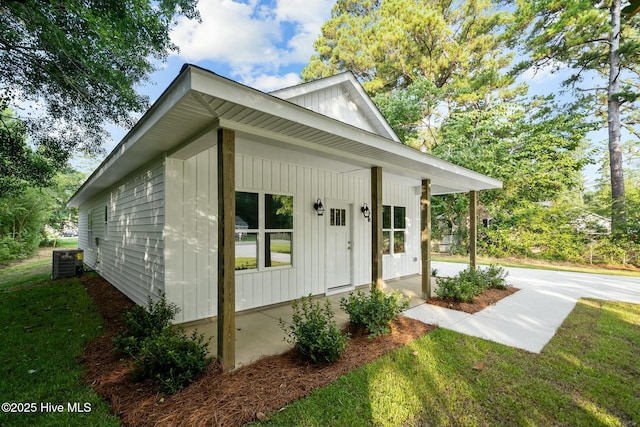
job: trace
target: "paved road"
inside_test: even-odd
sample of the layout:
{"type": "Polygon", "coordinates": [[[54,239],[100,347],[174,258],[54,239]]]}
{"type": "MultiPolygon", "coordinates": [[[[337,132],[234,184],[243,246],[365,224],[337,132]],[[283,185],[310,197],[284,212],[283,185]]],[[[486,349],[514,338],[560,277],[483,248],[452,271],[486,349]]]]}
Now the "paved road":
{"type": "MultiPolygon", "coordinates": [[[[586,297],[635,303],[640,304],[640,278],[517,268],[504,268],[508,273],[507,282],[521,290],[499,302],[494,306],[472,315],[427,304],[423,304],[405,311],[404,315],[429,323],[437,324],[448,329],[534,352],[539,353],[551,338],[567,316],[571,312],[579,298],[586,297]]],[[[440,276],[452,276],[468,266],[463,264],[440,262],[433,262],[432,267],[437,269],[440,276]]]]}

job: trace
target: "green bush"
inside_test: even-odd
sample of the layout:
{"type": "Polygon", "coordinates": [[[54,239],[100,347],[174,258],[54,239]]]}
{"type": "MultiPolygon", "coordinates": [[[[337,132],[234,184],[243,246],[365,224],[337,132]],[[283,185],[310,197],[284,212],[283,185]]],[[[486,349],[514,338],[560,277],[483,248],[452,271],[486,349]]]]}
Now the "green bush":
{"type": "Polygon", "coordinates": [[[285,340],[294,346],[302,357],[315,363],[330,363],[335,362],[346,348],[349,335],[343,335],[336,324],[330,302],[325,300],[324,309],[318,301],[312,301],[311,296],[301,298],[300,301],[294,301],[292,305],[293,311],[292,324],[288,325],[280,318],[280,325],[286,334],[285,340]]]}
{"type": "Polygon", "coordinates": [[[438,286],[435,292],[437,296],[443,299],[450,299],[460,302],[469,302],[477,295],[490,288],[500,289],[504,289],[509,286],[505,280],[507,273],[500,267],[492,264],[488,269],[484,270],[480,269],[473,270],[469,268],[462,271],[456,276],[449,278],[437,278],[436,281],[438,286]]]}
{"type": "Polygon", "coordinates": [[[506,281],[506,277],[508,273],[501,267],[494,264],[492,264],[486,269],[478,269],[477,272],[480,276],[482,281],[484,282],[483,286],[487,289],[505,289],[510,286],[506,281]]]}
{"type": "Polygon", "coordinates": [[[174,393],[194,380],[197,375],[204,371],[212,359],[208,355],[208,340],[194,332],[191,338],[187,337],[182,329],[177,329],[172,326],[171,322],[179,309],[175,304],[167,302],[166,297],[162,295],[156,303],[149,297],[147,308],[137,305],[128,310],[123,314],[124,328],[113,340],[115,349],[118,354],[133,359],[134,367],[132,374],[135,379],[154,379],[160,382],[162,391],[168,393],[174,393]]]}
{"type": "Polygon", "coordinates": [[[390,323],[403,311],[409,307],[409,300],[403,298],[398,290],[393,293],[389,293],[376,289],[372,289],[370,293],[366,294],[361,291],[353,292],[349,294],[348,298],[342,298],[340,302],[341,308],[347,312],[351,323],[358,326],[364,326],[369,333],[370,338],[389,333],[390,329],[390,323]]]}
{"type": "Polygon", "coordinates": [[[201,373],[206,369],[212,359],[208,355],[208,340],[204,340],[204,335],[198,335],[195,330],[190,338],[185,336],[183,331],[176,332],[173,328],[168,327],[159,334],[148,337],[143,341],[139,353],[134,358],[134,366],[133,375],[135,379],[157,379],[161,385],[161,391],[172,394],[189,384],[201,373]]]}
{"type": "Polygon", "coordinates": [[[481,292],[476,286],[474,282],[466,280],[463,277],[457,276],[449,278],[436,278],[437,286],[435,294],[442,299],[451,299],[460,302],[469,302],[477,295],[481,292]]]}
{"type": "Polygon", "coordinates": [[[176,305],[167,301],[165,296],[161,295],[159,300],[155,303],[149,296],[147,307],[136,305],[123,314],[124,330],[119,333],[113,340],[117,353],[126,357],[132,357],[138,354],[145,339],[152,336],[156,336],[162,333],[165,329],[171,325],[171,321],[180,309],[176,305]]]}

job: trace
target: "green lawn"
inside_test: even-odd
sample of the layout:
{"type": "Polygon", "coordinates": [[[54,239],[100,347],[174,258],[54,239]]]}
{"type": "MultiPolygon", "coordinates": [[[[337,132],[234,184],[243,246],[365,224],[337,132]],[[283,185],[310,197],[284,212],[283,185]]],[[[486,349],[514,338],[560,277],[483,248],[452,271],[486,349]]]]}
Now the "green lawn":
{"type": "MultiPolygon", "coordinates": [[[[32,413],[9,413],[4,405],[0,414],[0,426],[120,426],[118,418],[112,415],[109,408],[83,380],[82,368],[79,359],[87,342],[103,333],[102,321],[85,289],[77,279],[54,281],[49,280],[50,273],[41,273],[43,259],[10,267],[10,273],[0,268],[0,327],[2,331],[0,345],[0,403],[15,403],[9,410],[28,410],[32,413]],[[62,404],[62,413],[51,413],[49,403],[58,410],[62,404]]],[[[47,269],[51,268],[49,259],[47,269]]]]}
{"type": "Polygon", "coordinates": [[[271,422],[258,425],[293,426],[393,426],[408,425],[431,426],[533,426],[554,425],[577,426],[627,426],[640,424],[640,368],[637,357],[640,352],[640,305],[582,299],[541,354],[534,354],[442,329],[435,331],[407,346],[344,376],[327,387],[271,416],[271,422]]]}
{"type": "MultiPolygon", "coordinates": [[[[273,420],[265,425],[288,426],[370,426],[426,425],[443,426],[510,425],[623,426],[640,424],[640,369],[637,357],[640,352],[640,305],[590,300],[581,300],[542,354],[534,354],[441,329],[348,374],[326,387],[270,416],[273,420]]],[[[82,367],[78,360],[86,342],[102,333],[102,320],[81,284],[75,279],[52,282],[49,278],[50,260],[36,260],[0,270],[0,378],[0,402],[35,403],[36,414],[0,413],[0,426],[118,426],[120,421],[111,414],[108,406],[82,381],[82,367]],[[89,404],[91,413],[70,413],[68,404],[89,404]],[[63,405],[63,413],[42,413],[42,404],[63,405]]]]}
{"type": "MultiPolygon", "coordinates": [[[[553,263],[540,260],[526,259],[519,260],[513,259],[478,258],[478,264],[483,265],[497,264],[503,267],[511,267],[526,268],[544,270],[561,271],[622,276],[631,277],[640,277],[640,271],[629,269],[622,269],[604,268],[597,265],[561,263],[553,263]]],[[[454,256],[435,254],[432,258],[433,261],[451,262],[469,264],[469,257],[459,256],[454,256]]]]}

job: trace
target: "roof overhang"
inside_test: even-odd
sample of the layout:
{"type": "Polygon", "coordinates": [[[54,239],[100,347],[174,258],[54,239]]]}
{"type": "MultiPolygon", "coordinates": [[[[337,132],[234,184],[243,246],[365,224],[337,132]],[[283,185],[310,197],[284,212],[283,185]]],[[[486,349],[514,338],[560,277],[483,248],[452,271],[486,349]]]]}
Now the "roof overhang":
{"type": "Polygon", "coordinates": [[[227,128],[281,147],[311,153],[327,158],[366,167],[379,166],[386,172],[417,179],[431,179],[433,195],[502,188],[501,181],[442,160],[381,136],[314,112],[274,96],[259,91],[195,66],[186,64],[181,72],[149,110],[73,196],[67,205],[77,207],[104,191],[154,159],[167,155],[186,157],[208,148],[215,139],[202,137],[219,128],[227,128]]]}

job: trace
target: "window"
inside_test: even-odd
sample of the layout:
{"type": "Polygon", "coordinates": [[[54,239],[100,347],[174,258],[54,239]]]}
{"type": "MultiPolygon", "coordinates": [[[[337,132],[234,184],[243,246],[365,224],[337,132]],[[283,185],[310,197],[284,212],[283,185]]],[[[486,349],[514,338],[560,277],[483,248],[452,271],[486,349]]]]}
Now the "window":
{"type": "Polygon", "coordinates": [[[405,252],[406,216],[406,207],[383,205],[383,254],[399,254],[405,252]]]}
{"type": "Polygon", "coordinates": [[[236,270],[240,270],[257,269],[258,255],[258,237],[259,229],[258,224],[259,220],[258,213],[258,193],[235,192],[236,203],[235,224],[235,258],[236,270]]]}
{"type": "Polygon", "coordinates": [[[346,209],[337,209],[333,208],[331,209],[330,210],[330,225],[333,226],[346,226],[346,209]]]}
{"type": "Polygon", "coordinates": [[[106,204],[104,207],[104,236],[103,236],[105,241],[108,240],[108,207],[106,204]]]}
{"type": "Polygon", "coordinates": [[[267,194],[244,192],[236,192],[235,239],[236,270],[258,270],[266,268],[292,265],[293,219],[293,197],[285,195],[267,194]]]}
{"type": "Polygon", "coordinates": [[[94,248],[93,226],[93,212],[90,210],[87,215],[88,220],[87,227],[88,244],[88,248],[94,248]]]}
{"type": "Polygon", "coordinates": [[[292,265],[292,248],[293,226],[293,197],[281,195],[265,194],[265,245],[264,252],[265,268],[271,267],[292,265]]]}
{"type": "Polygon", "coordinates": [[[405,242],[406,220],[406,208],[396,206],[393,210],[393,220],[394,228],[393,232],[394,240],[394,253],[405,253],[405,242]]]}

